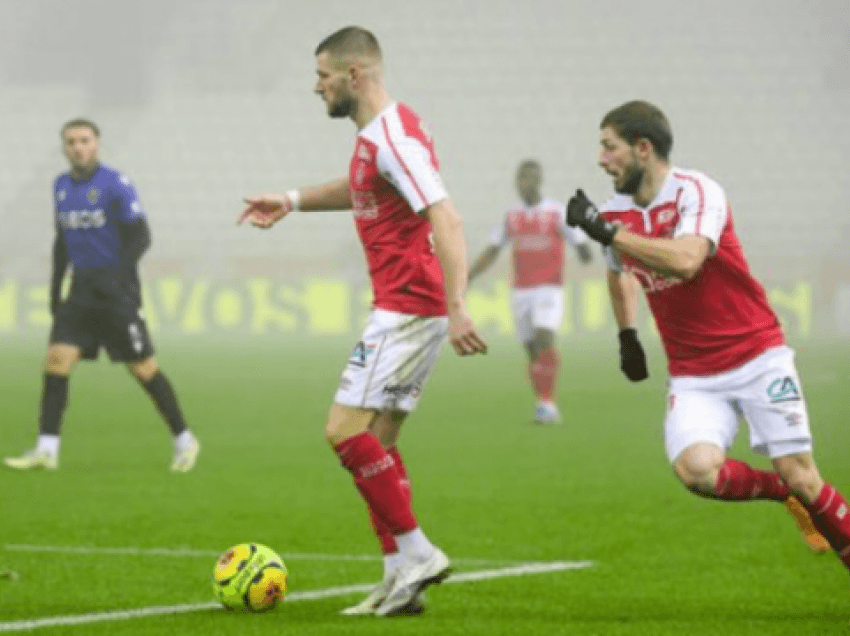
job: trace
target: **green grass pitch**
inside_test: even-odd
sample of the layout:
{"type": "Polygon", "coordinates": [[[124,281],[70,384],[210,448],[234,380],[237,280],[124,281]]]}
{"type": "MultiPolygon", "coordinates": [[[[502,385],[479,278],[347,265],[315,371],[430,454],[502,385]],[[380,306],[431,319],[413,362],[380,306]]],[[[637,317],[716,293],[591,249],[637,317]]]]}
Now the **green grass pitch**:
{"type": "MultiPolygon", "coordinates": [[[[590,568],[446,584],[429,591],[427,614],[412,619],[350,619],[336,612],[360,597],[353,594],[308,600],[298,594],[378,580],[380,562],[359,557],[379,554],[361,500],[323,438],[324,416],[353,341],[345,339],[291,341],[270,336],[236,341],[159,338],[158,358],[173,382],[203,447],[196,470],[186,475],[168,473],[172,443],[148,399],[123,369],[103,363],[82,365],[73,376],[60,467],[56,473],[0,472],[0,568],[18,571],[19,581],[0,581],[0,632],[20,629],[23,620],[211,602],[210,577],[216,554],[241,541],[263,542],[285,555],[293,597],[266,615],[238,615],[210,607],[184,613],[40,627],[34,634],[299,634],[366,634],[795,635],[846,633],[850,616],[850,578],[835,556],[809,554],[782,506],[765,502],[726,504],[691,497],[673,478],[663,453],[664,367],[660,351],[650,347],[652,378],[631,386],[617,371],[616,341],[563,342],[560,399],[565,423],[548,429],[529,425],[533,407],[520,346],[499,338],[488,356],[461,360],[446,347],[417,412],[409,420],[400,445],[411,475],[415,508],[425,531],[456,560],[459,573],[554,561],[593,561],[590,568]],[[33,551],[42,548],[116,548],[114,552],[33,551]],[[154,548],[185,549],[185,554],[153,553],[154,548]]],[[[850,346],[795,343],[816,442],[815,456],[825,477],[850,495],[850,361],[850,346]]],[[[41,343],[2,341],[0,455],[16,454],[33,443],[40,390],[41,343]]],[[[748,450],[743,430],[732,453],[761,467],[768,464],[748,450]]]]}

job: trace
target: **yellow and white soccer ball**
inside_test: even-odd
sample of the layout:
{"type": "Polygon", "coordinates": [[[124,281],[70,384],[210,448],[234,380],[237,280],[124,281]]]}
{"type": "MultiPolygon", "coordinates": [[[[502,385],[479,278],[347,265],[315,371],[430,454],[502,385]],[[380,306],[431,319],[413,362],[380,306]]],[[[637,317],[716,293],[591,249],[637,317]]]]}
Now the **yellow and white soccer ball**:
{"type": "Polygon", "coordinates": [[[245,609],[252,612],[263,612],[274,608],[280,600],[284,599],[287,589],[287,581],[288,571],[281,557],[267,546],[257,543],[243,543],[235,546],[226,551],[216,563],[213,574],[213,589],[215,597],[229,610],[245,609]]]}

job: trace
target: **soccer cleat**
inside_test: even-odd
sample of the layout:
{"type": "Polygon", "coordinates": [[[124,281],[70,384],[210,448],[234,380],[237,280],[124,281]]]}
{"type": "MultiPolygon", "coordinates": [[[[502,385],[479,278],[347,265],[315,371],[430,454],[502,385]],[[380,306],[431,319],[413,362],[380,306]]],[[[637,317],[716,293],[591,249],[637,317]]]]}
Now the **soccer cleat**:
{"type": "Polygon", "coordinates": [[[189,472],[194,466],[200,450],[200,444],[196,438],[192,436],[191,441],[184,447],[176,449],[174,459],[171,466],[171,471],[176,472],[189,472]]]}
{"type": "Polygon", "coordinates": [[[58,457],[46,451],[39,451],[37,448],[26,452],[22,457],[12,457],[4,459],[5,465],[16,470],[36,470],[41,469],[50,470],[54,470],[58,468],[58,457]]]}
{"type": "Polygon", "coordinates": [[[790,496],[785,502],[786,508],[795,521],[802,537],[807,546],[814,552],[823,552],[828,551],[831,547],[826,538],[816,529],[808,512],[799,500],[795,496],[790,496]]]}
{"type": "MultiPolygon", "coordinates": [[[[359,603],[341,610],[339,614],[347,616],[359,616],[374,615],[378,606],[385,600],[392,587],[395,580],[394,576],[387,578],[380,584],[374,588],[370,594],[359,603]]],[[[396,612],[397,615],[417,615],[422,613],[425,608],[422,596],[418,594],[412,598],[408,604],[396,612]]]]}
{"type": "Polygon", "coordinates": [[[546,425],[559,423],[561,420],[559,411],[557,407],[554,403],[538,402],[534,420],[536,424],[546,425]]]}
{"type": "Polygon", "coordinates": [[[424,589],[431,585],[440,583],[448,577],[452,570],[448,557],[436,547],[431,555],[423,561],[406,561],[397,571],[393,585],[386,597],[377,607],[374,613],[378,616],[388,616],[415,613],[416,601],[424,589]]]}

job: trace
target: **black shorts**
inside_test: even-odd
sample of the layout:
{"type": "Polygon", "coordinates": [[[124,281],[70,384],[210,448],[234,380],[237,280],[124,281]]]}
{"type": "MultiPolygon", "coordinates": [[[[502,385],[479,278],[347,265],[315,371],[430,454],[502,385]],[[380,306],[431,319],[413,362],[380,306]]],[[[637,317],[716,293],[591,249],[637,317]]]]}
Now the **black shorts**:
{"type": "Polygon", "coordinates": [[[58,306],[50,335],[50,344],[72,344],[82,349],[82,358],[88,360],[97,359],[101,347],[105,348],[110,359],[114,362],[133,362],[146,359],[155,352],[144,321],[140,316],[137,308],[115,307],[106,305],[90,306],[67,302],[58,306]]]}

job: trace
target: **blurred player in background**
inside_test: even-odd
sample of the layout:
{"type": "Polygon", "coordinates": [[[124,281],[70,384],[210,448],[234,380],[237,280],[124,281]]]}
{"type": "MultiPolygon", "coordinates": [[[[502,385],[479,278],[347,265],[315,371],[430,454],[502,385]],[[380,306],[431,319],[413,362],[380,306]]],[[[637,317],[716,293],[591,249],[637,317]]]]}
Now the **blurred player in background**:
{"type": "Polygon", "coordinates": [[[528,373],[537,402],[535,421],[542,424],[559,422],[560,415],[556,400],[557,382],[560,358],[556,343],[556,335],[562,323],[564,311],[564,291],[565,245],[567,241],[576,248],[583,264],[592,260],[587,238],[581,230],[566,226],[564,203],[546,198],[541,195],[542,167],[535,159],[521,162],[516,175],[516,185],[520,200],[512,206],[492,232],[489,244],[471,267],[468,277],[470,282],[494,263],[501,249],[511,242],[513,249],[513,277],[511,303],[517,337],[524,345],[529,356],[528,373]]]}
{"type": "Polygon", "coordinates": [[[658,108],[645,102],[629,102],[609,112],[601,122],[600,166],[611,176],[617,194],[598,211],[580,190],[568,203],[568,221],[605,246],[609,262],[608,285],[621,339],[621,368],[633,382],[646,378],[645,357],[635,330],[636,280],[643,287],[668,357],[670,378],[665,429],[666,452],[678,478],[695,494],[724,501],[767,500],[786,503],[812,550],[827,549],[826,540],[850,569],[850,514],[844,497],[821,478],[812,456],[812,441],[805,402],[793,355],[761,284],[750,274],[723,189],[703,173],[674,167],[668,162],[673,139],[668,120],[658,108]],[[737,432],[739,416],[748,423],[752,450],[770,458],[775,472],[760,471],[725,455],[737,432]]]}
{"type": "Polygon", "coordinates": [[[61,134],[70,169],[55,180],[53,195],[56,233],[50,291],[50,307],[53,323],[46,357],[38,442],[34,449],[17,458],[5,458],[6,465],[14,469],[58,468],[61,421],[68,403],[69,378],[79,359],[94,360],[104,346],[112,362],[124,362],[154,402],[175,438],[175,454],[171,467],[172,471],[187,472],[194,466],[200,445],[186,425],[173,388],[153,357],[153,346],[140,313],[141,297],[137,263],[149,246],[151,239],[145,213],[129,178],[98,161],[99,129],[92,121],[77,119],[64,124],[61,134]],[[62,285],[69,263],[73,269],[69,297],[62,302],[62,285]]]}
{"type": "Polygon", "coordinates": [[[373,33],[358,27],[346,27],[325,38],[315,50],[318,80],[314,91],[325,101],[329,117],[353,119],[358,131],[348,175],[325,184],[249,199],[241,217],[259,228],[268,228],[294,210],[353,210],[356,227],[365,250],[374,294],[374,305],[363,335],[351,354],[328,415],[325,434],[344,467],[352,473],[355,484],[367,504],[385,556],[384,580],[363,602],[343,611],[347,615],[417,613],[422,610],[420,590],[445,578],[450,572],[449,559],[424,535],[412,511],[409,481],[397,445],[401,426],[418,401],[446,334],[459,356],[486,352],[486,345],[469,316],[464,299],[467,265],[462,221],[442,185],[433,143],[415,112],[406,105],[392,100],[384,87],[381,50],[373,33]]]}

